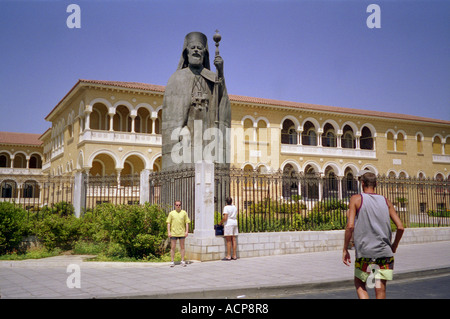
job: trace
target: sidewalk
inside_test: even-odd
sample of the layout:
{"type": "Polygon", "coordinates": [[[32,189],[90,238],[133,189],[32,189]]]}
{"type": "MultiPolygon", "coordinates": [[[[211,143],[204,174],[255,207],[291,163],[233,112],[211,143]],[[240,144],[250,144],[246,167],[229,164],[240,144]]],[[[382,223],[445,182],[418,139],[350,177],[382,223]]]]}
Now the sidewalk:
{"type": "MultiPolygon", "coordinates": [[[[95,298],[239,298],[268,298],[300,291],[341,287],[353,287],[353,267],[346,267],[341,260],[342,251],[321,252],[252,258],[244,258],[233,261],[191,262],[185,268],[178,265],[171,269],[167,263],[136,263],[86,262],[86,256],[60,256],[37,260],[15,261],[0,261],[0,296],[7,299],[26,298],[74,298],[78,299],[95,298]],[[79,265],[81,288],[67,288],[67,278],[75,273],[67,269],[70,264],[79,265]]],[[[400,245],[395,258],[394,279],[411,278],[437,272],[450,272],[450,241],[408,245],[400,245]]],[[[350,252],[354,262],[354,251],[350,252]]]]}

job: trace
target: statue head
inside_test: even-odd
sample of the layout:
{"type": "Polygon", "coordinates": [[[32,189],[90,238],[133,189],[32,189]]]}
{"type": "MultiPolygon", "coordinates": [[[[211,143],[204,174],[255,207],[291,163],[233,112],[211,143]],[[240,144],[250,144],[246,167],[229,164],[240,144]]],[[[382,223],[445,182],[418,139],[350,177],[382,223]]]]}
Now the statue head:
{"type": "Polygon", "coordinates": [[[203,66],[205,68],[210,69],[209,53],[207,41],[207,37],[203,33],[199,32],[192,32],[186,35],[183,46],[182,55],[177,69],[182,69],[187,67],[191,65],[195,67],[203,66]]]}

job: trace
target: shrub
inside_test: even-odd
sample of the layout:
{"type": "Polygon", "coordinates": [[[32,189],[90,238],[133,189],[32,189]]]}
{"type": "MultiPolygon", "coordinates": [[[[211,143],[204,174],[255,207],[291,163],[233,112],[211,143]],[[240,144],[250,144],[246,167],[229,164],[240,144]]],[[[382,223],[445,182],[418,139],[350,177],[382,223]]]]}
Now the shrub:
{"type": "Polygon", "coordinates": [[[18,249],[22,241],[23,236],[26,231],[26,211],[16,206],[15,204],[7,202],[0,202],[0,254],[5,254],[18,249]]]}
{"type": "Polygon", "coordinates": [[[64,250],[71,250],[81,234],[80,229],[81,220],[73,215],[68,215],[57,213],[48,213],[43,215],[42,218],[37,218],[35,221],[35,232],[42,243],[47,249],[51,250],[56,248],[60,248],[64,250]]]}
{"type": "Polygon", "coordinates": [[[153,256],[160,256],[166,252],[166,247],[165,242],[167,237],[166,214],[155,205],[151,205],[147,204],[143,206],[137,205],[121,205],[115,206],[111,204],[103,204],[96,207],[93,212],[85,214],[84,239],[91,240],[98,242],[103,241],[109,244],[107,255],[118,257],[125,255],[132,258],[140,259],[153,256]]]}
{"type": "Polygon", "coordinates": [[[431,217],[450,217],[450,210],[440,209],[436,210],[438,211],[430,210],[428,210],[427,213],[428,216],[431,217]]]}
{"type": "Polygon", "coordinates": [[[337,199],[332,199],[324,200],[319,202],[314,206],[313,211],[314,212],[327,212],[333,210],[339,210],[337,209],[343,210],[347,210],[349,206],[342,201],[337,199]]]}
{"type": "Polygon", "coordinates": [[[74,255],[75,254],[88,255],[98,255],[104,253],[108,248],[108,247],[107,243],[97,243],[81,240],[79,240],[79,241],[75,243],[73,250],[74,255]]]}

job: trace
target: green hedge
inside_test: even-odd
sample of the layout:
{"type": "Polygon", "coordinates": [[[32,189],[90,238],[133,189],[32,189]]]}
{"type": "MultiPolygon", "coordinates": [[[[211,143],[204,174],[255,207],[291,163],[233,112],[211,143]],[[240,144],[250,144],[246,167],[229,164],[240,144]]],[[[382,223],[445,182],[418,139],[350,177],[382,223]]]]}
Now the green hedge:
{"type": "Polygon", "coordinates": [[[18,207],[12,203],[6,202],[0,202],[0,254],[5,254],[19,249],[22,241],[23,236],[26,232],[27,229],[26,224],[26,211],[18,207]]]}
{"type": "MultiPolygon", "coordinates": [[[[281,202],[266,199],[259,202],[250,204],[247,209],[238,213],[238,222],[239,232],[243,233],[252,232],[271,232],[290,231],[313,230],[336,230],[345,228],[347,220],[346,213],[349,206],[342,201],[333,199],[333,200],[318,202],[311,211],[308,211],[305,204],[299,201],[281,202]]],[[[221,214],[215,211],[215,225],[221,220],[221,214]]]]}
{"type": "Polygon", "coordinates": [[[159,256],[167,252],[165,243],[167,236],[166,214],[155,205],[121,205],[117,206],[110,204],[103,204],[96,207],[93,212],[86,213],[84,217],[83,234],[83,240],[99,243],[108,243],[108,250],[107,254],[114,256],[124,256],[141,259],[146,257],[159,256]]]}
{"type": "Polygon", "coordinates": [[[63,250],[82,249],[93,249],[92,245],[96,247],[94,252],[113,257],[126,257],[138,259],[160,257],[168,251],[166,243],[167,236],[166,213],[154,205],[121,205],[103,204],[98,206],[92,211],[79,218],[75,217],[73,207],[70,203],[62,202],[50,207],[45,207],[38,212],[28,212],[11,203],[0,203],[0,254],[7,254],[18,250],[24,236],[31,235],[37,236],[44,247],[49,250],[59,249],[63,250]]]}
{"type": "Polygon", "coordinates": [[[428,210],[427,212],[428,216],[433,217],[450,217],[450,210],[440,209],[442,210],[433,211],[435,210],[428,210]]]}

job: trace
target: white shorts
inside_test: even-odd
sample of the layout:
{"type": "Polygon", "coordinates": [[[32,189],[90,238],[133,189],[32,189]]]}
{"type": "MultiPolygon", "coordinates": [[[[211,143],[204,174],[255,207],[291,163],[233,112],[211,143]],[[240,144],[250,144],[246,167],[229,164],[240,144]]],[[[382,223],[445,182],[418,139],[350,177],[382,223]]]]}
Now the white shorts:
{"type": "Polygon", "coordinates": [[[238,235],[238,226],[236,225],[225,225],[224,228],[224,236],[234,236],[238,235]]]}

